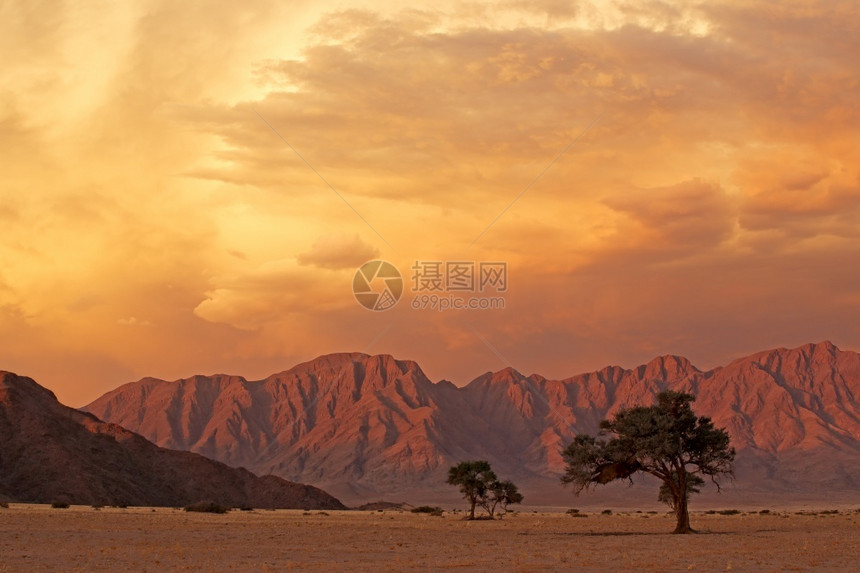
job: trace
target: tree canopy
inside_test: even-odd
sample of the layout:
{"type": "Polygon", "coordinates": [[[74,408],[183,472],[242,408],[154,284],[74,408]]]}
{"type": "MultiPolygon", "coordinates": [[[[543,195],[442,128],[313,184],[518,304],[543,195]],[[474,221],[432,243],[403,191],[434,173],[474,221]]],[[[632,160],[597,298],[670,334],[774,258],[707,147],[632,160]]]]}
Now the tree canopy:
{"type": "Polygon", "coordinates": [[[587,434],[578,435],[562,453],[567,467],[561,482],[572,485],[576,494],[595,486],[630,477],[638,471],[655,476],[662,481],[658,499],[673,508],[677,518],[675,533],[691,533],[688,506],[690,494],[699,492],[707,477],[720,489],[719,478],[731,475],[735,453],[726,430],[717,428],[709,418],[696,416],[692,409],[693,395],[672,391],[658,393],[656,405],[638,406],[620,410],[610,419],[601,421],[599,439],[587,434]]]}

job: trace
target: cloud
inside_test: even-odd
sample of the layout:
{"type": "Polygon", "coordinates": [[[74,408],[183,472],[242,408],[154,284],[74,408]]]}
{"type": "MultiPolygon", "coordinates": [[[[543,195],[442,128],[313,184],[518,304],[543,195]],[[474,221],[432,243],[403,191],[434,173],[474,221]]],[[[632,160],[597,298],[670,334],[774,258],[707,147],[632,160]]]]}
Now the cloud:
{"type": "Polygon", "coordinates": [[[776,239],[784,245],[792,245],[805,240],[826,237],[831,237],[849,241],[857,238],[857,228],[853,222],[860,212],[860,173],[839,154],[823,154],[805,145],[787,145],[754,151],[737,163],[734,182],[744,190],[738,201],[738,221],[742,231],[741,240],[748,242],[776,239]]]}
{"type": "Polygon", "coordinates": [[[503,364],[470,330],[473,325],[516,367],[557,376],[611,362],[629,365],[663,352],[688,353],[704,366],[758,348],[825,338],[860,348],[857,315],[860,191],[857,54],[860,50],[860,13],[851,3],[811,2],[524,2],[419,4],[409,9],[369,2],[346,12],[334,3],[151,2],[135,5],[16,4],[4,13],[0,42],[9,63],[0,69],[0,139],[4,150],[0,254],[0,360],[28,373],[47,376],[70,397],[90,397],[133,375],[174,376],[217,370],[259,376],[325,352],[370,348],[420,360],[430,373],[462,381],[503,364]],[[368,313],[351,298],[352,269],[378,256],[407,271],[415,260],[504,260],[512,282],[505,312],[436,314],[412,311],[409,294],[389,313],[368,313]],[[381,242],[338,194],[392,245],[381,242]]]}
{"type": "Polygon", "coordinates": [[[274,322],[291,322],[298,314],[315,314],[343,308],[354,304],[351,292],[351,273],[326,272],[322,274],[298,265],[289,260],[277,260],[268,262],[249,272],[239,275],[212,278],[212,287],[205,293],[205,299],[194,308],[194,314],[210,322],[227,324],[240,329],[253,330],[274,322]]]}
{"type": "Polygon", "coordinates": [[[356,234],[351,236],[343,235],[328,235],[321,237],[316,241],[308,252],[298,255],[297,259],[300,265],[310,265],[325,269],[337,270],[344,269],[355,269],[365,262],[376,258],[379,254],[379,250],[363,241],[356,234]]]}
{"type": "Polygon", "coordinates": [[[618,224],[617,239],[620,244],[632,244],[662,256],[670,256],[679,252],[686,254],[702,254],[705,250],[715,248],[731,237],[734,226],[734,209],[731,201],[719,186],[695,179],[666,187],[634,190],[609,198],[605,202],[611,209],[626,216],[626,221],[618,224]]]}
{"type": "Polygon", "coordinates": [[[117,325],[118,324],[122,326],[139,327],[148,327],[153,325],[150,321],[143,319],[139,319],[133,316],[132,317],[122,318],[117,321],[117,325]]]}

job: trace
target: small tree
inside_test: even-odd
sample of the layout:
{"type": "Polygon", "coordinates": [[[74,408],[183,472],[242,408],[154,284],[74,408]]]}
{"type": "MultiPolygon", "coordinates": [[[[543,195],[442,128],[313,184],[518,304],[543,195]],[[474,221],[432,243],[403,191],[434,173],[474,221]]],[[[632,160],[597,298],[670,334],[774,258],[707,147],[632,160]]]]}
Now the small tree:
{"type": "Polygon", "coordinates": [[[459,486],[462,495],[470,504],[470,512],[469,519],[474,519],[475,508],[479,501],[485,498],[490,484],[498,480],[487,461],[479,460],[477,461],[464,461],[449,469],[447,483],[459,486]]]}
{"type": "Polygon", "coordinates": [[[490,517],[493,518],[497,509],[501,509],[503,515],[507,513],[509,504],[522,503],[523,497],[519,492],[518,488],[514,483],[508,480],[504,481],[497,480],[489,484],[488,493],[482,500],[481,504],[487,511],[490,517]]]}
{"type": "Polygon", "coordinates": [[[517,486],[510,481],[499,481],[488,462],[483,460],[476,461],[465,461],[449,468],[447,484],[458,485],[463,496],[470,504],[470,511],[468,519],[475,519],[475,508],[479,505],[488,511],[490,519],[494,517],[497,508],[501,508],[506,511],[509,504],[520,503],[524,498],[518,491],[517,486]]]}
{"type": "Polygon", "coordinates": [[[688,506],[690,494],[699,492],[706,475],[720,489],[719,477],[732,475],[732,465],[735,455],[726,430],[715,428],[709,417],[696,417],[691,407],[694,395],[665,390],[658,395],[656,404],[648,407],[640,406],[621,410],[610,420],[600,422],[600,436],[611,436],[608,440],[598,439],[586,434],[577,435],[563,453],[567,466],[561,482],[574,485],[575,495],[598,484],[605,484],[617,479],[629,478],[638,471],[653,475],[663,481],[657,498],[673,508],[677,521],[674,533],[691,533],[688,506]]]}

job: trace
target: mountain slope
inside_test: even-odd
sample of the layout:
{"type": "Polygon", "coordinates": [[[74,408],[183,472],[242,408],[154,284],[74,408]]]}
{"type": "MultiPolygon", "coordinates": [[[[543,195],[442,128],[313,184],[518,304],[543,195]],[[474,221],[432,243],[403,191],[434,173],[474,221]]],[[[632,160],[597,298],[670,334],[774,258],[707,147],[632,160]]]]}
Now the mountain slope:
{"type": "Polygon", "coordinates": [[[234,465],[243,465],[289,478],[300,475],[330,483],[354,483],[356,491],[383,491],[387,487],[413,484],[446,461],[435,419],[456,389],[453,385],[431,383],[415,363],[398,361],[390,357],[343,354],[322,357],[255,383],[229,376],[195,377],[171,383],[147,379],[120,387],[87,407],[91,411],[149,437],[161,445],[194,451],[234,465]]]}
{"type": "Polygon", "coordinates": [[[322,357],[257,382],[229,376],[196,377],[172,382],[147,379],[120,387],[87,406],[87,410],[144,435],[161,445],[195,451],[227,463],[314,483],[355,499],[441,485],[448,466],[465,458],[488,458],[499,473],[523,482],[551,483],[563,468],[560,451],[577,432],[596,432],[599,421],[625,406],[652,402],[655,393],[668,388],[696,393],[695,410],[727,428],[738,451],[738,488],[815,494],[823,487],[844,491],[856,490],[860,461],[860,355],[824,343],[758,353],[704,373],[682,357],[662,356],[634,369],[612,367],[555,381],[536,375],[526,377],[510,368],[480,376],[461,389],[448,382],[431,383],[415,362],[361,354],[337,354],[322,357]]]}
{"type": "Polygon", "coordinates": [[[51,392],[31,379],[0,371],[0,496],[20,501],[45,502],[60,500],[81,504],[114,504],[174,506],[209,500],[230,506],[337,509],[344,507],[337,499],[314,487],[289,482],[273,476],[259,477],[244,469],[236,469],[193,453],[159,448],[142,437],[115,424],[103,422],[94,416],[62,405],[51,392]]]}

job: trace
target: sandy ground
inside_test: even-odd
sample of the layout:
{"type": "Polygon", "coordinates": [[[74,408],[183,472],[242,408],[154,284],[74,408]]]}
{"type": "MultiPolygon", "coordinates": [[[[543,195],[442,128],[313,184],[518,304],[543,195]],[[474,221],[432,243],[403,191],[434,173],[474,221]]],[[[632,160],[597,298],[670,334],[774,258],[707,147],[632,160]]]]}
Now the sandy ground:
{"type": "Polygon", "coordinates": [[[467,571],[608,570],[687,571],[752,571],[855,570],[860,549],[860,510],[843,510],[836,514],[783,512],[730,515],[692,513],[692,524],[701,534],[685,536],[671,535],[674,519],[664,513],[587,514],[583,519],[560,513],[519,512],[496,521],[462,521],[462,514],[447,513],[441,517],[396,511],[372,512],[233,511],[225,515],[188,513],[174,509],[74,507],[54,510],[48,506],[13,504],[7,509],[0,508],[0,571],[124,571],[200,570],[217,571],[342,570],[357,571],[451,569],[467,571]]]}

